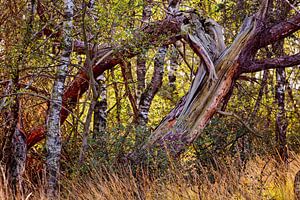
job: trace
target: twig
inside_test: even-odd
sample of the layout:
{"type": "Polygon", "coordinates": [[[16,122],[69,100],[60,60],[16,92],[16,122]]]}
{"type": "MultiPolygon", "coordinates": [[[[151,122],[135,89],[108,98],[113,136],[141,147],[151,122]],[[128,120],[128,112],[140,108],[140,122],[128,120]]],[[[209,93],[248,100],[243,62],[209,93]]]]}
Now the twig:
{"type": "Polygon", "coordinates": [[[228,116],[231,116],[235,118],[242,124],[254,135],[258,137],[263,138],[260,134],[257,133],[257,131],[252,129],[249,125],[245,123],[243,119],[234,113],[230,112],[226,112],[218,110],[217,113],[228,116]]]}
{"type": "Polygon", "coordinates": [[[297,3],[295,7],[291,2],[290,4],[289,0],[285,0],[299,15],[300,13],[300,12],[297,8],[296,9],[297,3]]]}

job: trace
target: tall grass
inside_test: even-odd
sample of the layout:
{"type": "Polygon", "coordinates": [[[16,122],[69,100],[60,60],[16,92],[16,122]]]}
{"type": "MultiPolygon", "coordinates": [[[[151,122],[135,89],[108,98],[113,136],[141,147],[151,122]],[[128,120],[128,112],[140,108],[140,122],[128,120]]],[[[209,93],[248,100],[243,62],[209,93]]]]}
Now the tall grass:
{"type": "MultiPolygon", "coordinates": [[[[120,167],[117,169],[93,169],[86,175],[75,175],[72,179],[62,178],[61,185],[61,199],[72,199],[93,200],[97,199],[118,200],[145,199],[160,199],[164,200],[189,199],[206,199],[210,200],[237,199],[294,199],[293,188],[293,182],[294,176],[300,168],[300,156],[291,155],[292,159],[288,169],[280,165],[272,157],[256,157],[248,162],[243,171],[236,165],[228,161],[219,164],[218,170],[211,169],[206,167],[190,168],[187,171],[184,167],[177,165],[173,165],[167,172],[160,176],[154,175],[148,170],[141,170],[136,174],[128,167],[120,167]]],[[[27,189],[22,197],[20,194],[17,199],[46,199],[42,182],[37,185],[27,183],[27,189]]],[[[6,179],[2,177],[0,185],[0,199],[11,199],[10,193],[6,183],[6,179]]]]}

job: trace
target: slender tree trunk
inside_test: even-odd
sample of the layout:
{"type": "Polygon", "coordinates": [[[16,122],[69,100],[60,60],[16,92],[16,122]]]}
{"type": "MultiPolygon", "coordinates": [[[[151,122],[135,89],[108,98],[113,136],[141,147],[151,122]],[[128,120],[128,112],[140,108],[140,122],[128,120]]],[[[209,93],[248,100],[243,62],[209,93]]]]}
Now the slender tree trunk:
{"type": "MultiPolygon", "coordinates": [[[[26,138],[24,134],[20,129],[20,125],[18,122],[20,118],[19,113],[20,101],[18,93],[20,89],[19,81],[20,71],[20,66],[23,66],[26,55],[26,50],[31,41],[30,42],[30,37],[31,37],[36,3],[32,0],[27,2],[26,23],[26,30],[23,39],[22,45],[22,49],[18,56],[17,61],[15,66],[10,66],[11,63],[6,63],[6,65],[10,67],[11,81],[8,87],[8,93],[11,93],[10,103],[10,110],[7,116],[8,118],[8,126],[2,146],[2,152],[0,153],[0,157],[1,165],[5,167],[5,171],[8,178],[10,188],[11,188],[14,196],[13,197],[14,199],[18,191],[23,196],[23,186],[22,177],[24,172],[26,159],[27,147],[26,142],[26,138]]],[[[3,103],[4,102],[8,99],[4,99],[3,103]]],[[[0,104],[0,111],[2,107],[0,104]]]]}
{"type": "MultiPolygon", "coordinates": [[[[139,105],[139,103],[142,93],[143,93],[146,86],[145,82],[146,72],[146,63],[147,51],[145,51],[141,54],[137,56],[136,66],[137,84],[137,90],[136,92],[137,100],[136,104],[139,105]]],[[[144,5],[142,17],[142,21],[141,26],[142,26],[150,22],[150,19],[152,15],[152,0],[144,0],[144,5]]]]}
{"type": "MultiPolygon", "coordinates": [[[[141,95],[138,106],[138,116],[137,123],[138,123],[136,131],[136,138],[135,147],[139,147],[144,141],[148,132],[147,128],[148,118],[150,108],[152,101],[162,84],[164,72],[165,57],[169,46],[164,45],[164,46],[159,47],[154,59],[154,72],[151,81],[147,87],[141,95]]],[[[180,2],[179,0],[168,0],[169,4],[168,9],[169,13],[167,14],[166,18],[171,18],[170,13],[175,14],[178,10],[180,2]]],[[[145,73],[143,70],[139,75],[144,79],[145,79],[145,73]]],[[[149,14],[147,18],[149,21],[150,15],[150,9],[147,9],[149,14]]],[[[141,79],[141,87],[145,80],[141,79]]],[[[142,62],[140,67],[145,67],[142,62]]],[[[147,17],[142,17],[145,18],[147,17]]]]}
{"type": "Polygon", "coordinates": [[[1,167],[3,167],[5,171],[5,174],[9,182],[9,186],[12,190],[14,196],[17,192],[17,186],[20,179],[19,179],[21,175],[17,169],[19,167],[17,161],[19,155],[16,154],[18,149],[17,148],[16,138],[19,132],[17,127],[19,114],[19,97],[17,94],[19,90],[19,71],[18,66],[13,66],[15,67],[11,67],[11,71],[12,79],[10,90],[11,96],[10,101],[10,108],[7,114],[7,126],[1,150],[2,150],[1,154],[1,167]]]}
{"type": "MultiPolygon", "coordinates": [[[[277,147],[279,155],[281,160],[286,164],[288,163],[288,154],[287,149],[286,132],[288,124],[286,115],[285,104],[285,90],[286,76],[285,69],[283,68],[278,68],[280,69],[276,69],[276,92],[275,96],[277,104],[277,110],[275,126],[276,135],[277,147]]],[[[283,47],[283,42],[282,45],[277,48],[282,49],[283,47]]]]}
{"type": "Polygon", "coordinates": [[[170,57],[168,69],[168,80],[169,80],[168,84],[171,90],[171,92],[172,94],[175,90],[176,92],[176,73],[179,63],[179,54],[176,48],[173,46],[170,50],[170,57]]]}
{"type": "Polygon", "coordinates": [[[94,111],[94,127],[93,133],[94,131],[93,137],[97,142],[101,151],[102,157],[106,160],[108,160],[108,153],[107,146],[108,138],[108,134],[106,130],[107,118],[107,96],[106,83],[106,79],[104,75],[102,74],[97,78],[98,82],[98,92],[99,96],[96,103],[94,111]]]}
{"type": "Polygon", "coordinates": [[[96,98],[95,100],[94,97],[91,99],[91,103],[89,107],[87,115],[84,126],[84,130],[83,134],[82,145],[79,157],[79,164],[82,164],[84,162],[85,158],[85,153],[87,152],[88,148],[88,138],[90,131],[90,126],[93,112],[95,108],[96,102],[96,98]]]}
{"type": "Polygon", "coordinates": [[[24,198],[23,189],[23,177],[22,177],[25,171],[26,156],[27,152],[26,138],[23,132],[22,132],[17,128],[15,128],[15,132],[14,134],[12,144],[13,142],[13,152],[9,169],[9,171],[10,180],[15,196],[18,191],[22,197],[23,198],[24,198]]]}
{"type": "Polygon", "coordinates": [[[142,54],[137,56],[136,70],[137,76],[137,93],[136,91],[137,100],[136,104],[139,105],[140,100],[142,93],[143,93],[146,86],[145,82],[146,70],[146,53],[144,53],[142,54]]]}
{"type": "Polygon", "coordinates": [[[268,72],[269,71],[265,70],[263,71],[263,75],[260,87],[259,92],[257,96],[255,104],[252,112],[250,116],[250,121],[252,121],[254,117],[255,117],[258,112],[260,108],[261,103],[265,88],[267,83],[268,76],[268,72]]]}
{"type": "Polygon", "coordinates": [[[115,72],[114,74],[114,69],[112,69],[111,72],[111,76],[113,80],[113,85],[112,83],[114,90],[114,91],[116,102],[116,116],[117,124],[120,125],[121,123],[120,113],[121,109],[121,100],[120,93],[117,82],[115,81],[116,79],[115,72]]]}
{"type": "Polygon", "coordinates": [[[46,167],[47,177],[47,197],[50,199],[58,199],[58,184],[60,169],[61,143],[60,120],[60,115],[62,103],[62,99],[64,90],[64,84],[67,73],[68,67],[70,63],[70,57],[72,50],[72,30],[73,26],[72,21],[74,4],[72,0],[64,0],[65,12],[65,20],[63,24],[63,39],[62,44],[63,51],[61,57],[61,64],[58,68],[56,78],[54,82],[51,99],[48,117],[47,122],[46,147],[47,155],[46,161],[47,165],[46,167]]]}
{"type": "Polygon", "coordinates": [[[154,72],[151,81],[148,85],[141,97],[140,103],[139,106],[139,110],[138,123],[143,126],[147,125],[149,111],[152,101],[155,95],[158,91],[162,84],[162,80],[164,73],[164,61],[168,47],[164,46],[159,48],[156,55],[155,54],[154,63],[154,72]]]}
{"type": "MultiPolygon", "coordinates": [[[[275,97],[277,105],[277,109],[275,127],[275,132],[277,144],[277,148],[279,156],[281,161],[285,163],[286,167],[288,164],[288,158],[287,145],[286,134],[288,123],[287,116],[286,118],[285,101],[285,97],[286,75],[285,68],[277,68],[276,71],[276,76],[275,97]]],[[[278,0],[275,2],[279,8],[282,8],[275,11],[279,19],[281,20],[285,19],[287,15],[290,10],[290,6],[287,2],[280,0],[278,0]]],[[[284,40],[281,40],[276,42],[273,46],[273,50],[275,55],[278,56],[283,56],[285,55],[284,50],[284,40]]]]}
{"type": "Polygon", "coordinates": [[[168,47],[167,46],[163,46],[158,49],[156,56],[155,54],[154,63],[154,72],[151,81],[148,85],[144,92],[142,93],[139,105],[138,116],[137,123],[138,121],[138,126],[136,132],[136,142],[135,146],[138,147],[145,139],[147,132],[146,128],[147,130],[148,117],[151,104],[154,97],[158,91],[162,84],[162,81],[164,73],[164,62],[168,47]]]}

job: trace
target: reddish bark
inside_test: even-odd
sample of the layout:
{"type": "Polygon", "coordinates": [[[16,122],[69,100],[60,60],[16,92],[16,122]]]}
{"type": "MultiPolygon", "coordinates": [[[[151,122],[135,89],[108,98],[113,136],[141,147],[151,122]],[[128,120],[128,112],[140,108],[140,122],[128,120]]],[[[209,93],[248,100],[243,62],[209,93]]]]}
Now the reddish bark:
{"type": "MultiPolygon", "coordinates": [[[[141,28],[141,30],[136,31],[136,35],[135,40],[140,39],[138,40],[143,41],[143,48],[150,48],[150,46],[157,46],[162,43],[169,44],[174,42],[181,38],[178,34],[180,33],[180,29],[181,25],[186,18],[181,15],[179,16],[174,16],[170,18],[150,24],[141,28]],[[163,38],[163,36],[168,36],[167,38],[163,38]]],[[[63,100],[63,108],[61,112],[61,123],[62,125],[76,104],[79,98],[87,91],[89,84],[88,78],[86,70],[82,70],[71,83],[64,93],[63,100]]],[[[108,56],[104,59],[99,64],[94,66],[93,69],[94,76],[97,77],[103,73],[104,71],[112,68],[117,65],[123,63],[124,58],[131,58],[139,54],[141,50],[135,50],[141,48],[140,44],[136,44],[134,47],[129,41],[127,46],[125,44],[123,48],[116,48],[112,54],[108,56]]],[[[36,128],[35,128],[33,132],[29,134],[27,141],[28,149],[40,141],[44,138],[44,133],[45,129],[41,126],[36,128]]],[[[99,59],[111,50],[111,48],[104,48],[99,50],[100,56],[98,52],[93,52],[99,59]]],[[[82,47],[80,41],[75,42],[76,46],[75,50],[82,54],[82,47]]]]}
{"type": "MultiPolygon", "coordinates": [[[[257,49],[267,45],[279,39],[286,37],[300,29],[300,14],[298,14],[293,17],[283,22],[274,25],[268,29],[261,30],[253,41],[253,46],[247,50],[251,53],[245,51],[244,55],[248,58],[243,59],[243,65],[241,65],[235,75],[235,77],[242,73],[257,71],[265,69],[276,68],[274,64],[278,62],[278,60],[271,60],[267,66],[263,61],[252,62],[246,54],[252,54],[257,49]]],[[[136,33],[135,41],[143,41],[143,48],[147,49],[151,46],[158,46],[162,43],[166,44],[170,44],[181,38],[179,34],[181,25],[189,19],[182,15],[175,15],[177,16],[172,16],[164,20],[144,26],[139,30],[136,33]],[[159,36],[162,36],[160,41],[159,36]],[[169,36],[164,38],[163,36],[169,36]]],[[[87,76],[86,71],[82,69],[64,93],[63,102],[64,109],[61,112],[61,124],[64,122],[76,104],[78,100],[88,88],[89,82],[87,76]]],[[[94,75],[96,77],[103,73],[105,70],[110,69],[116,65],[122,63],[124,58],[131,58],[141,53],[135,48],[140,46],[140,44],[127,42],[129,43],[122,48],[115,48],[114,52],[93,68],[94,75]]],[[[29,148],[42,139],[45,129],[42,127],[38,127],[30,134],[27,140],[28,148],[29,148]]],[[[282,66],[291,66],[300,63],[299,55],[294,55],[296,56],[279,58],[277,59],[282,59],[282,66]]],[[[78,53],[82,53],[82,50],[80,46],[80,42],[76,42],[78,48],[74,48],[78,53]]],[[[107,47],[104,52],[102,48],[100,51],[102,56],[111,49],[107,47]]],[[[207,119],[209,119],[214,112],[208,115],[207,119]]],[[[217,102],[222,101],[220,98],[217,102]]],[[[94,52],[95,56],[98,52],[94,52]]]]}

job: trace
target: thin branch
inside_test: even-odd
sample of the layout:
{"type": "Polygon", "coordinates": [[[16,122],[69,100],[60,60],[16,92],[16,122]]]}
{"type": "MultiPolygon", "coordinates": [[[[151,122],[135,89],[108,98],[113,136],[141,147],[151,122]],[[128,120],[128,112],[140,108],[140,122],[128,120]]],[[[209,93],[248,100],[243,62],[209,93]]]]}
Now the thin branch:
{"type": "Polygon", "coordinates": [[[217,113],[222,114],[220,115],[231,116],[235,118],[249,130],[252,134],[258,137],[263,138],[260,134],[258,134],[256,130],[252,129],[243,119],[234,113],[228,112],[226,112],[218,110],[217,113]]]}
{"type": "Polygon", "coordinates": [[[292,4],[292,2],[291,4],[289,0],[285,0],[289,5],[289,6],[295,10],[299,15],[300,13],[300,12],[297,8],[297,7],[292,4]]]}

